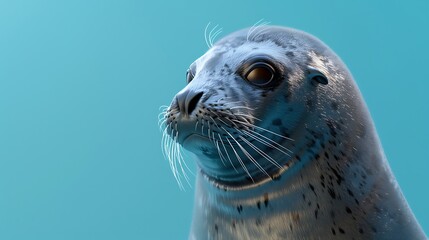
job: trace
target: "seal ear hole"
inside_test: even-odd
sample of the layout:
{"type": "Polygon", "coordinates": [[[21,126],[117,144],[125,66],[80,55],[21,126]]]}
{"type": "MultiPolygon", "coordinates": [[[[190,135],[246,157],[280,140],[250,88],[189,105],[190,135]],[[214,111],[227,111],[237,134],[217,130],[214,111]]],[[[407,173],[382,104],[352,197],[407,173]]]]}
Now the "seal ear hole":
{"type": "Polygon", "coordinates": [[[323,75],[319,75],[312,77],[312,81],[325,85],[329,84],[328,83],[328,79],[323,75]]]}
{"type": "Polygon", "coordinates": [[[327,85],[328,83],[328,79],[324,74],[319,71],[315,69],[311,68],[308,77],[312,82],[312,83],[319,84],[327,85]]]}

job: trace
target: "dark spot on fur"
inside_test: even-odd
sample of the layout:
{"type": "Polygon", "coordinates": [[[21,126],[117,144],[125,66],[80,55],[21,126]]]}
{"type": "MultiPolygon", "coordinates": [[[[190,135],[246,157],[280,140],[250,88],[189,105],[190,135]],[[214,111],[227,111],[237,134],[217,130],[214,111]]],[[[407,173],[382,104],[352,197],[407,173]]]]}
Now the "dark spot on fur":
{"type": "Polygon", "coordinates": [[[340,233],[345,234],[345,231],[341,228],[339,227],[338,229],[340,233]]]}
{"type": "Polygon", "coordinates": [[[320,183],[324,189],[325,187],[325,178],[323,174],[321,174],[320,177],[321,182],[320,183]]]}
{"type": "Polygon", "coordinates": [[[300,219],[300,217],[299,213],[292,213],[292,219],[295,223],[299,223],[300,219]]]}
{"type": "Polygon", "coordinates": [[[238,206],[237,207],[238,214],[239,213],[242,214],[240,213],[244,210],[243,209],[242,205],[240,205],[238,206]]]}
{"type": "Polygon", "coordinates": [[[331,228],[332,234],[335,235],[336,235],[336,232],[334,228],[331,228]]]}
{"type": "Polygon", "coordinates": [[[338,110],[338,103],[334,101],[332,101],[331,104],[332,109],[334,110],[338,110]]]}
{"type": "Polygon", "coordinates": [[[341,185],[341,183],[344,179],[338,172],[335,168],[330,165],[328,161],[328,165],[329,167],[336,177],[336,181],[338,185],[341,185]]]}
{"type": "Polygon", "coordinates": [[[264,196],[264,203],[265,207],[267,207],[269,202],[268,193],[265,193],[264,196]]]}
{"type": "Polygon", "coordinates": [[[374,206],[374,210],[379,214],[383,211],[382,210],[376,206],[374,206]]]}
{"type": "Polygon", "coordinates": [[[282,123],[281,119],[274,119],[272,122],[273,125],[278,126],[282,125],[282,123]]]}
{"type": "Polygon", "coordinates": [[[314,147],[316,142],[315,141],[314,139],[311,139],[309,143],[307,145],[308,148],[310,148],[314,147]]]}
{"type": "Polygon", "coordinates": [[[324,152],[324,155],[326,159],[329,159],[329,155],[328,152],[324,152]]]}
{"type": "Polygon", "coordinates": [[[316,160],[319,160],[320,159],[320,155],[319,154],[315,154],[314,156],[316,160]]]}
{"type": "Polygon", "coordinates": [[[345,208],[347,213],[351,214],[352,212],[350,208],[348,207],[345,208]]]}
{"type": "Polygon", "coordinates": [[[328,188],[328,192],[330,195],[332,199],[336,199],[336,195],[333,189],[329,187],[328,188]]]}
{"type": "Polygon", "coordinates": [[[359,233],[363,234],[363,229],[361,228],[359,228],[359,233]]]}
{"type": "Polygon", "coordinates": [[[291,91],[289,90],[287,90],[285,95],[284,96],[286,101],[288,102],[290,99],[291,95],[291,91]]]}
{"type": "Polygon", "coordinates": [[[309,186],[310,188],[317,197],[317,194],[316,193],[313,185],[309,183],[309,186]]]}
{"type": "Polygon", "coordinates": [[[311,99],[307,99],[306,102],[306,106],[310,109],[314,108],[313,107],[313,101],[311,99]]]}
{"type": "Polygon", "coordinates": [[[260,209],[261,207],[261,202],[259,200],[257,203],[257,208],[260,209]]]}
{"type": "Polygon", "coordinates": [[[289,51],[287,53],[286,51],[286,56],[291,57],[291,58],[295,56],[295,54],[293,52],[289,51]]]}
{"type": "Polygon", "coordinates": [[[331,137],[332,135],[335,138],[337,135],[337,133],[335,128],[335,124],[333,120],[326,120],[326,123],[330,130],[331,137]]]}
{"type": "Polygon", "coordinates": [[[218,227],[216,223],[215,225],[215,230],[217,234],[218,232],[218,227]]]}

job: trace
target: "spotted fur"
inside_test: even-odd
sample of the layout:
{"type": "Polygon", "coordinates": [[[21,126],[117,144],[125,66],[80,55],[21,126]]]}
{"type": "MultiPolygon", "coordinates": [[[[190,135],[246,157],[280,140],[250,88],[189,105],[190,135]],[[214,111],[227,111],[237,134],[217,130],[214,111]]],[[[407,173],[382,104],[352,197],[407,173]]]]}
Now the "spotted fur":
{"type": "Polygon", "coordinates": [[[187,115],[179,111],[180,107],[179,97],[174,98],[165,115],[165,132],[184,147],[195,154],[199,171],[197,175],[194,214],[190,239],[426,239],[424,234],[408,206],[388,166],[371,119],[360,93],[345,65],[327,46],[313,36],[290,28],[264,26],[249,38],[249,30],[241,30],[222,39],[191,65],[195,77],[178,95],[191,91],[202,91],[203,95],[192,112],[187,115]],[[279,77],[271,88],[261,88],[248,83],[239,72],[248,59],[259,55],[269,56],[279,68],[279,77]],[[317,84],[310,77],[315,70],[327,78],[327,85],[317,84]]]}

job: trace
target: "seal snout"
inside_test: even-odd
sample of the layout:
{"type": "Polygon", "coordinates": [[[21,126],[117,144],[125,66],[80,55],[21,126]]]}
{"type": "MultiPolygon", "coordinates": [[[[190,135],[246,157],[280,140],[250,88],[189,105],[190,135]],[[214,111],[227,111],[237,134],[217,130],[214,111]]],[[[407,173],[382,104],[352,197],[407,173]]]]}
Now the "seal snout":
{"type": "Polygon", "coordinates": [[[176,96],[177,101],[179,110],[182,115],[188,116],[195,110],[200,100],[204,93],[203,91],[196,91],[189,89],[185,89],[179,92],[176,96]]]}

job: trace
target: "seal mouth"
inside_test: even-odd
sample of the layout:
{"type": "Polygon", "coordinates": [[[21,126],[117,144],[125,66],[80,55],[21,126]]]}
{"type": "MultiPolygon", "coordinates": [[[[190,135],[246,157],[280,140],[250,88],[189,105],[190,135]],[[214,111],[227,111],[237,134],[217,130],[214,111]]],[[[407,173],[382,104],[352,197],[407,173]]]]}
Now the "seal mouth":
{"type": "Polygon", "coordinates": [[[207,137],[198,133],[191,133],[178,140],[178,143],[183,147],[188,150],[192,152],[202,148],[208,149],[209,148],[214,150],[215,146],[210,138],[207,137]]]}
{"type": "Polygon", "coordinates": [[[187,135],[182,139],[178,142],[183,145],[192,144],[193,141],[203,140],[206,141],[210,141],[210,139],[206,136],[196,133],[191,133],[187,135]]]}

